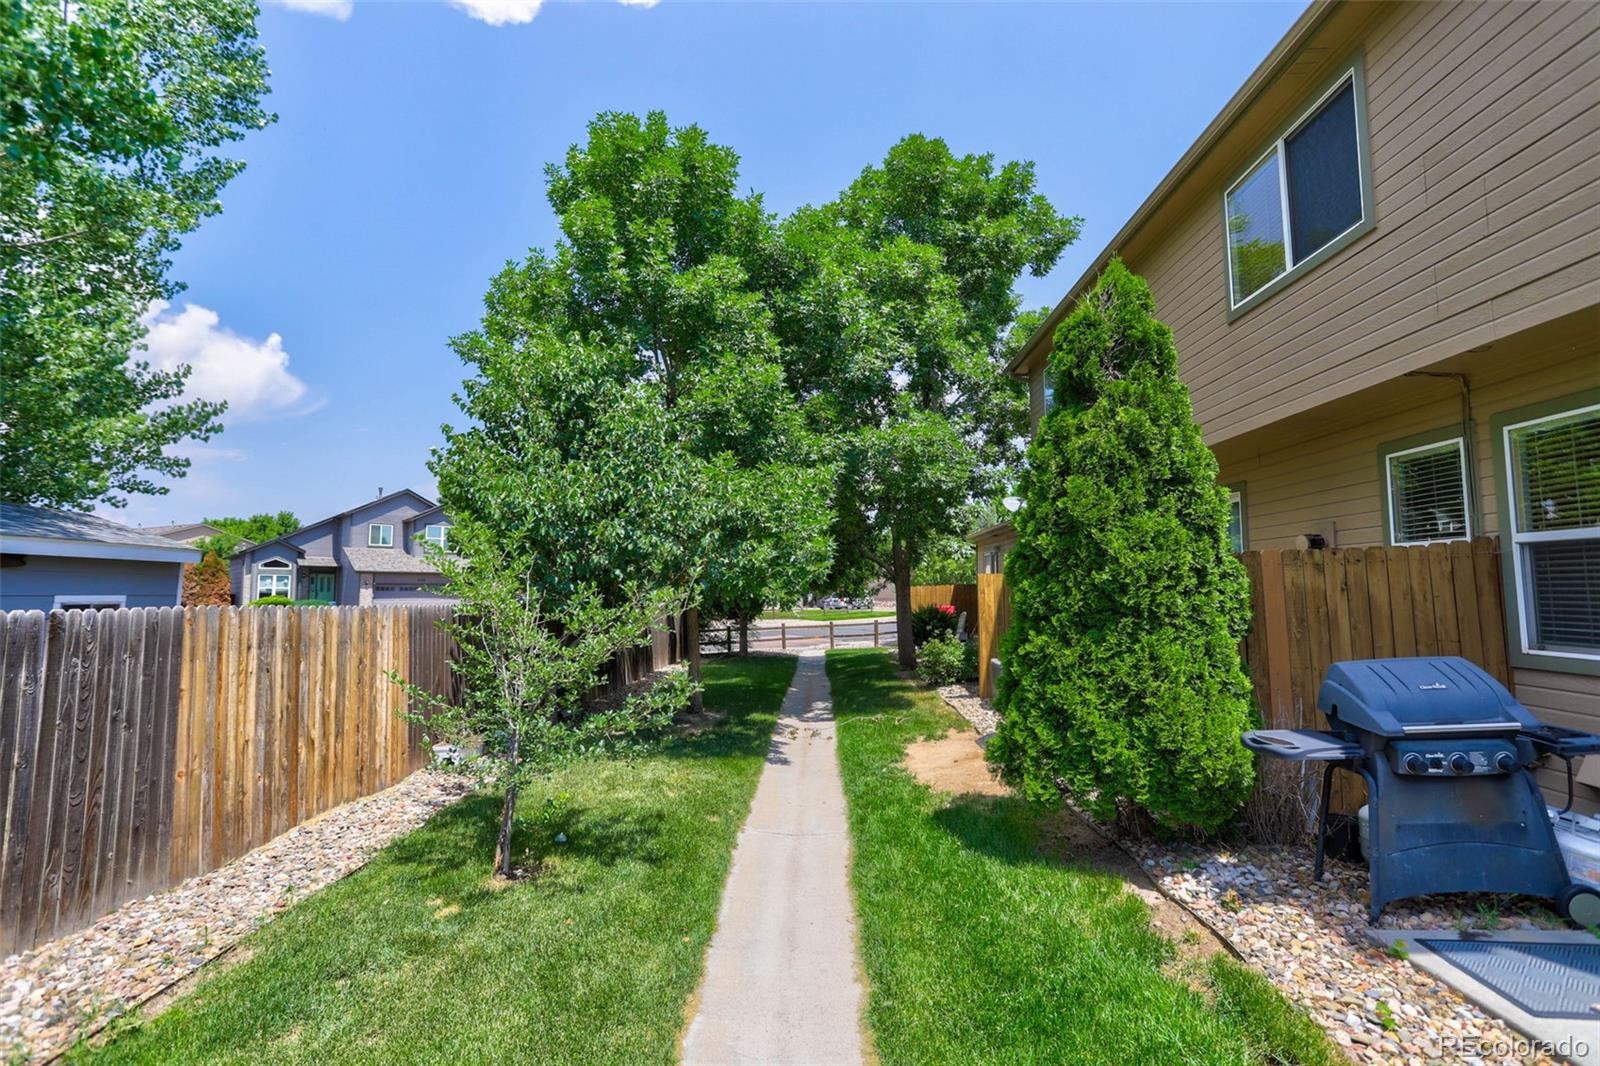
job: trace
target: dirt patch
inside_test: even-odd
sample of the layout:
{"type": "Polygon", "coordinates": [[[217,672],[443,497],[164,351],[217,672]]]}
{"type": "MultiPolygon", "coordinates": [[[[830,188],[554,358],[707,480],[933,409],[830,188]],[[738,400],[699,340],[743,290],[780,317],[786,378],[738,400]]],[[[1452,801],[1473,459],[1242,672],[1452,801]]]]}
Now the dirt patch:
{"type": "MultiPolygon", "coordinates": [[[[1178,949],[1171,973],[1194,983],[1191,977],[1199,969],[1192,964],[1228,949],[1216,934],[1187,910],[1160,893],[1137,862],[1071,810],[1062,810],[1046,818],[1041,827],[1040,850],[1046,855],[1068,865],[1085,867],[1123,880],[1126,890],[1140,897],[1148,906],[1153,926],[1178,949]]],[[[953,794],[1009,795],[1012,791],[992,774],[975,732],[966,730],[952,731],[941,738],[917,741],[908,746],[902,766],[922,783],[936,790],[953,794]]]]}
{"type": "Polygon", "coordinates": [[[959,730],[936,739],[916,741],[907,747],[903,767],[917,779],[935,790],[954,794],[1007,795],[1011,791],[993,775],[976,734],[969,730],[959,730]]]}

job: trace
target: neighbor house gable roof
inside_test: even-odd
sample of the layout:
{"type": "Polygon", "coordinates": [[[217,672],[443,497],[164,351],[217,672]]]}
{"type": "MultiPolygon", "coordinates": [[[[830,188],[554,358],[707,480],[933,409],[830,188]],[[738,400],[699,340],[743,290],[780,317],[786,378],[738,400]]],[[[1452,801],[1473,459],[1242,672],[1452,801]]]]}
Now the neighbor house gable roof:
{"type": "Polygon", "coordinates": [[[308,523],[291,532],[249,548],[240,548],[232,554],[237,555],[282,543],[287,544],[303,554],[303,550],[291,543],[288,539],[308,531],[341,520],[358,511],[368,509],[377,504],[388,502],[405,497],[410,497],[420,502],[429,510],[437,509],[438,504],[412,489],[402,489],[356,505],[336,514],[314,522],[308,523]]]}
{"type": "Polygon", "coordinates": [[[197,563],[202,556],[199,550],[167,538],[140,530],[91,514],[23,504],[0,502],[0,550],[16,554],[182,563],[197,563]]]}
{"type": "Polygon", "coordinates": [[[1247,109],[1273,82],[1294,66],[1303,47],[1344,0],[1315,0],[1311,3],[1197,139],[1096,257],[1005,367],[1006,374],[1023,377],[1041,355],[1048,352],[1055,331],[1078,297],[1092,285],[1107,263],[1153,218],[1247,109]]]}

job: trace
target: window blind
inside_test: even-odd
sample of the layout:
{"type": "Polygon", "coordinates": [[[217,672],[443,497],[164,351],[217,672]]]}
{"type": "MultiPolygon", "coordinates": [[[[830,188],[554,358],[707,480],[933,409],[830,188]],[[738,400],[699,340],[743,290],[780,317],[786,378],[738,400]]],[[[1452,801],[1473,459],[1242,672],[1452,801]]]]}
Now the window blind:
{"type": "Polygon", "coordinates": [[[1393,537],[1396,543],[1417,543],[1461,538],[1469,535],[1463,473],[1463,454],[1459,440],[1389,458],[1394,526],[1393,537]]]}
{"type": "Polygon", "coordinates": [[[1532,587],[1530,599],[1533,615],[1531,633],[1535,646],[1542,650],[1590,650],[1600,648],[1600,538],[1568,541],[1535,542],[1526,546],[1532,587]]]}
{"type": "Polygon", "coordinates": [[[1600,527],[1600,413],[1589,412],[1526,427],[1513,432],[1514,463],[1518,482],[1519,532],[1540,532],[1600,527]]]}

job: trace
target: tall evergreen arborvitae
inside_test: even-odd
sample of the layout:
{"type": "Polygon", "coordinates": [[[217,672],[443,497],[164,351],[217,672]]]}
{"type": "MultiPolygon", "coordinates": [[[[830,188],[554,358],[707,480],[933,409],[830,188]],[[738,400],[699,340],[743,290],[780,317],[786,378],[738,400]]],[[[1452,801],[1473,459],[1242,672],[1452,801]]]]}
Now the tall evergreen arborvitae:
{"type": "Polygon", "coordinates": [[[1217,485],[1217,465],[1195,422],[1170,329],[1157,320],[1147,284],[1115,259],[1057,330],[1051,364],[1057,408],[1045,417],[1030,448],[1020,491],[1027,503],[1017,516],[1018,545],[1005,562],[1013,597],[1013,621],[1003,640],[997,702],[1003,719],[988,752],[1007,780],[1039,799],[1055,799],[1059,785],[1101,817],[1138,809],[1165,827],[1216,830],[1241,807],[1253,782],[1253,760],[1239,740],[1257,717],[1238,645],[1250,621],[1248,578],[1228,547],[1226,491],[1217,485]]]}

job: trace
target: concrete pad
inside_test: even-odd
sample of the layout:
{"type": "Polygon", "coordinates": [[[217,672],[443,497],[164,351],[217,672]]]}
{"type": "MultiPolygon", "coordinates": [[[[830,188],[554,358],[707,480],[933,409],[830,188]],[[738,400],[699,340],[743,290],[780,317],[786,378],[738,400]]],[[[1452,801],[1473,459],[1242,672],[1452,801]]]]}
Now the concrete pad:
{"type": "Polygon", "coordinates": [[[848,884],[850,847],[832,711],[822,654],[801,653],[795,676],[782,708],[765,767],[736,846],[715,932],[710,945],[696,1013],[684,1035],[682,1061],[689,1064],[782,1063],[855,1064],[865,1060],[861,1015],[865,1000],[857,963],[855,914],[848,884]]]}
{"type": "Polygon", "coordinates": [[[1507,995],[1428,947],[1427,941],[1452,942],[1465,940],[1508,944],[1535,943],[1594,945],[1595,937],[1587,932],[1552,930],[1510,930],[1502,932],[1369,929],[1370,938],[1387,949],[1401,943],[1410,962],[1443,981],[1486,1012],[1497,1017],[1530,1040],[1529,1049],[1450,1049],[1464,1056],[1502,1054],[1525,1058],[1530,1049],[1583,1066],[1600,1066],[1600,1011],[1587,1018],[1535,1016],[1507,995]]]}

